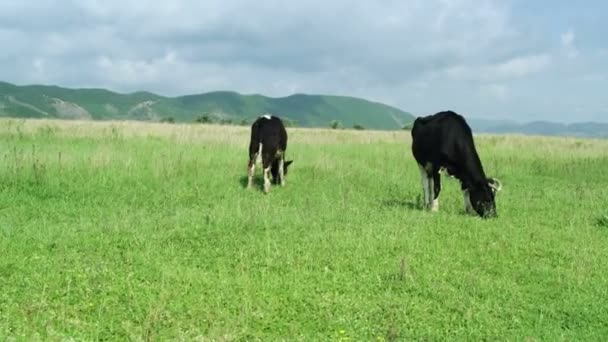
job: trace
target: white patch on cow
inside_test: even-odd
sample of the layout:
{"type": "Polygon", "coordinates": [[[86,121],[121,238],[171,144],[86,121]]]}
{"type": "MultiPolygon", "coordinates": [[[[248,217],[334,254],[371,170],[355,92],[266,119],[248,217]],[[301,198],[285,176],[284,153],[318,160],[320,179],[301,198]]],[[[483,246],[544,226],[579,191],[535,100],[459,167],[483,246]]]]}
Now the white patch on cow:
{"type": "Polygon", "coordinates": [[[270,173],[271,169],[269,166],[268,168],[264,169],[264,192],[267,193],[268,193],[270,189],[271,183],[270,179],[271,175],[270,173]]]}
{"type": "Polygon", "coordinates": [[[434,212],[438,212],[439,210],[439,200],[440,199],[436,198],[432,200],[431,208],[429,209],[434,212]]]}
{"type": "Polygon", "coordinates": [[[470,199],[469,191],[468,189],[464,189],[463,191],[464,209],[465,213],[470,214],[474,214],[475,212],[472,206],[470,199]]]}
{"type": "Polygon", "coordinates": [[[454,177],[453,175],[449,173],[448,169],[444,167],[441,167],[439,171],[439,173],[443,173],[447,176],[450,177],[454,177]]]}
{"type": "Polygon", "coordinates": [[[267,114],[266,114],[262,116],[264,118],[270,120],[271,119],[271,115],[267,114]]]}

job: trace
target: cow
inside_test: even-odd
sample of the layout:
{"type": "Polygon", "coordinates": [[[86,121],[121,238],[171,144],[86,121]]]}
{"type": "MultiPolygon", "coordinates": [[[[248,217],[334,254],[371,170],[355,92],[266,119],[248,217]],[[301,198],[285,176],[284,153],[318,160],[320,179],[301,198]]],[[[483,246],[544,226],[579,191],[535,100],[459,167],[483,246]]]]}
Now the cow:
{"type": "Polygon", "coordinates": [[[497,217],[495,195],[502,187],[500,181],[494,178],[487,178],[484,171],[474,143],[471,129],[463,117],[452,111],[444,111],[424,117],[420,117],[415,120],[411,130],[412,142],[412,152],[420,170],[424,195],[424,207],[432,211],[439,211],[439,194],[441,190],[440,172],[445,171],[448,175],[456,178],[460,181],[464,199],[465,212],[471,214],[477,214],[483,218],[497,217]]]}
{"type": "Polygon", "coordinates": [[[288,167],[294,160],[285,161],[285,153],[287,146],[287,132],[280,118],[268,114],[260,117],[251,125],[251,136],[249,148],[248,179],[248,183],[247,188],[251,188],[255,171],[255,165],[257,157],[261,154],[264,180],[264,192],[268,194],[271,184],[271,174],[274,183],[280,183],[281,186],[285,186],[285,177],[287,173],[288,167]]]}

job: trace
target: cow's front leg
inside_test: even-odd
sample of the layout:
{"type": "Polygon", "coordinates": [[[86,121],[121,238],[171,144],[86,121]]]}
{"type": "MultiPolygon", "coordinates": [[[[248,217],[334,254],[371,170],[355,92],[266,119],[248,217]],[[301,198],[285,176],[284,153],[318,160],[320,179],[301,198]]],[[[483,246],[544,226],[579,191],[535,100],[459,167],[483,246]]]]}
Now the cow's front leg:
{"type": "Polygon", "coordinates": [[[281,186],[285,186],[286,180],[285,181],[284,166],[284,156],[282,155],[279,160],[278,170],[280,183],[281,186]]]}
{"type": "Polygon", "coordinates": [[[475,212],[473,208],[471,203],[470,198],[469,190],[467,189],[462,189],[463,192],[464,208],[465,213],[470,214],[475,214],[475,212]]]}

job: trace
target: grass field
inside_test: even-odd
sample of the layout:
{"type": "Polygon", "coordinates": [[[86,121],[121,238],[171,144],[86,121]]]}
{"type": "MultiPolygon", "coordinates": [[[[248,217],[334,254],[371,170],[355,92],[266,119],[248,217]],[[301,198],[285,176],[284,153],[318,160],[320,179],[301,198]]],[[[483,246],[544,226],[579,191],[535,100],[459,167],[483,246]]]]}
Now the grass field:
{"type": "Polygon", "coordinates": [[[439,214],[420,211],[421,186],[418,169],[411,155],[409,132],[342,131],[291,129],[287,156],[294,159],[284,188],[273,188],[270,194],[245,189],[249,129],[234,127],[104,122],[2,120],[0,130],[0,340],[266,340],[351,340],[355,341],[426,340],[606,340],[608,328],[608,140],[506,136],[479,136],[476,143],[487,173],[504,182],[497,199],[499,218],[490,221],[464,215],[459,183],[445,179],[439,214]]]}

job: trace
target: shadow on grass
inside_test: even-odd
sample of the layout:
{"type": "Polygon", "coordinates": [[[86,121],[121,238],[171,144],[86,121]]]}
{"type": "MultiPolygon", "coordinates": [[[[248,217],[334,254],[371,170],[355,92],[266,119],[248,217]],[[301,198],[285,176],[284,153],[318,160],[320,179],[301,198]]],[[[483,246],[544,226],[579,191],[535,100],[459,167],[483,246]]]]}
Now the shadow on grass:
{"type": "MultiPolygon", "coordinates": [[[[262,190],[264,182],[263,177],[259,176],[254,176],[253,179],[252,185],[252,189],[258,189],[262,190]]],[[[240,183],[242,187],[246,189],[248,184],[248,176],[241,176],[239,180],[239,184],[240,183]]],[[[271,183],[273,186],[278,185],[278,182],[272,178],[271,183]]]]}
{"type": "Polygon", "coordinates": [[[397,199],[395,198],[382,200],[380,203],[382,207],[394,207],[403,208],[411,210],[422,210],[422,203],[419,196],[418,196],[413,199],[397,199]]]}
{"type": "MultiPolygon", "coordinates": [[[[263,187],[264,182],[263,177],[259,176],[255,176],[254,175],[253,180],[252,188],[255,188],[262,189],[263,187]]],[[[247,188],[248,182],[248,176],[241,176],[239,180],[239,182],[243,188],[247,188]]],[[[274,186],[279,185],[279,181],[275,179],[271,179],[271,184],[274,186]]]]}
{"type": "MultiPolygon", "coordinates": [[[[254,176],[253,179],[252,189],[253,188],[258,188],[262,186],[263,184],[263,180],[259,177],[254,176]]],[[[239,184],[240,183],[242,187],[246,189],[248,184],[248,176],[241,176],[239,180],[239,184]]]]}

